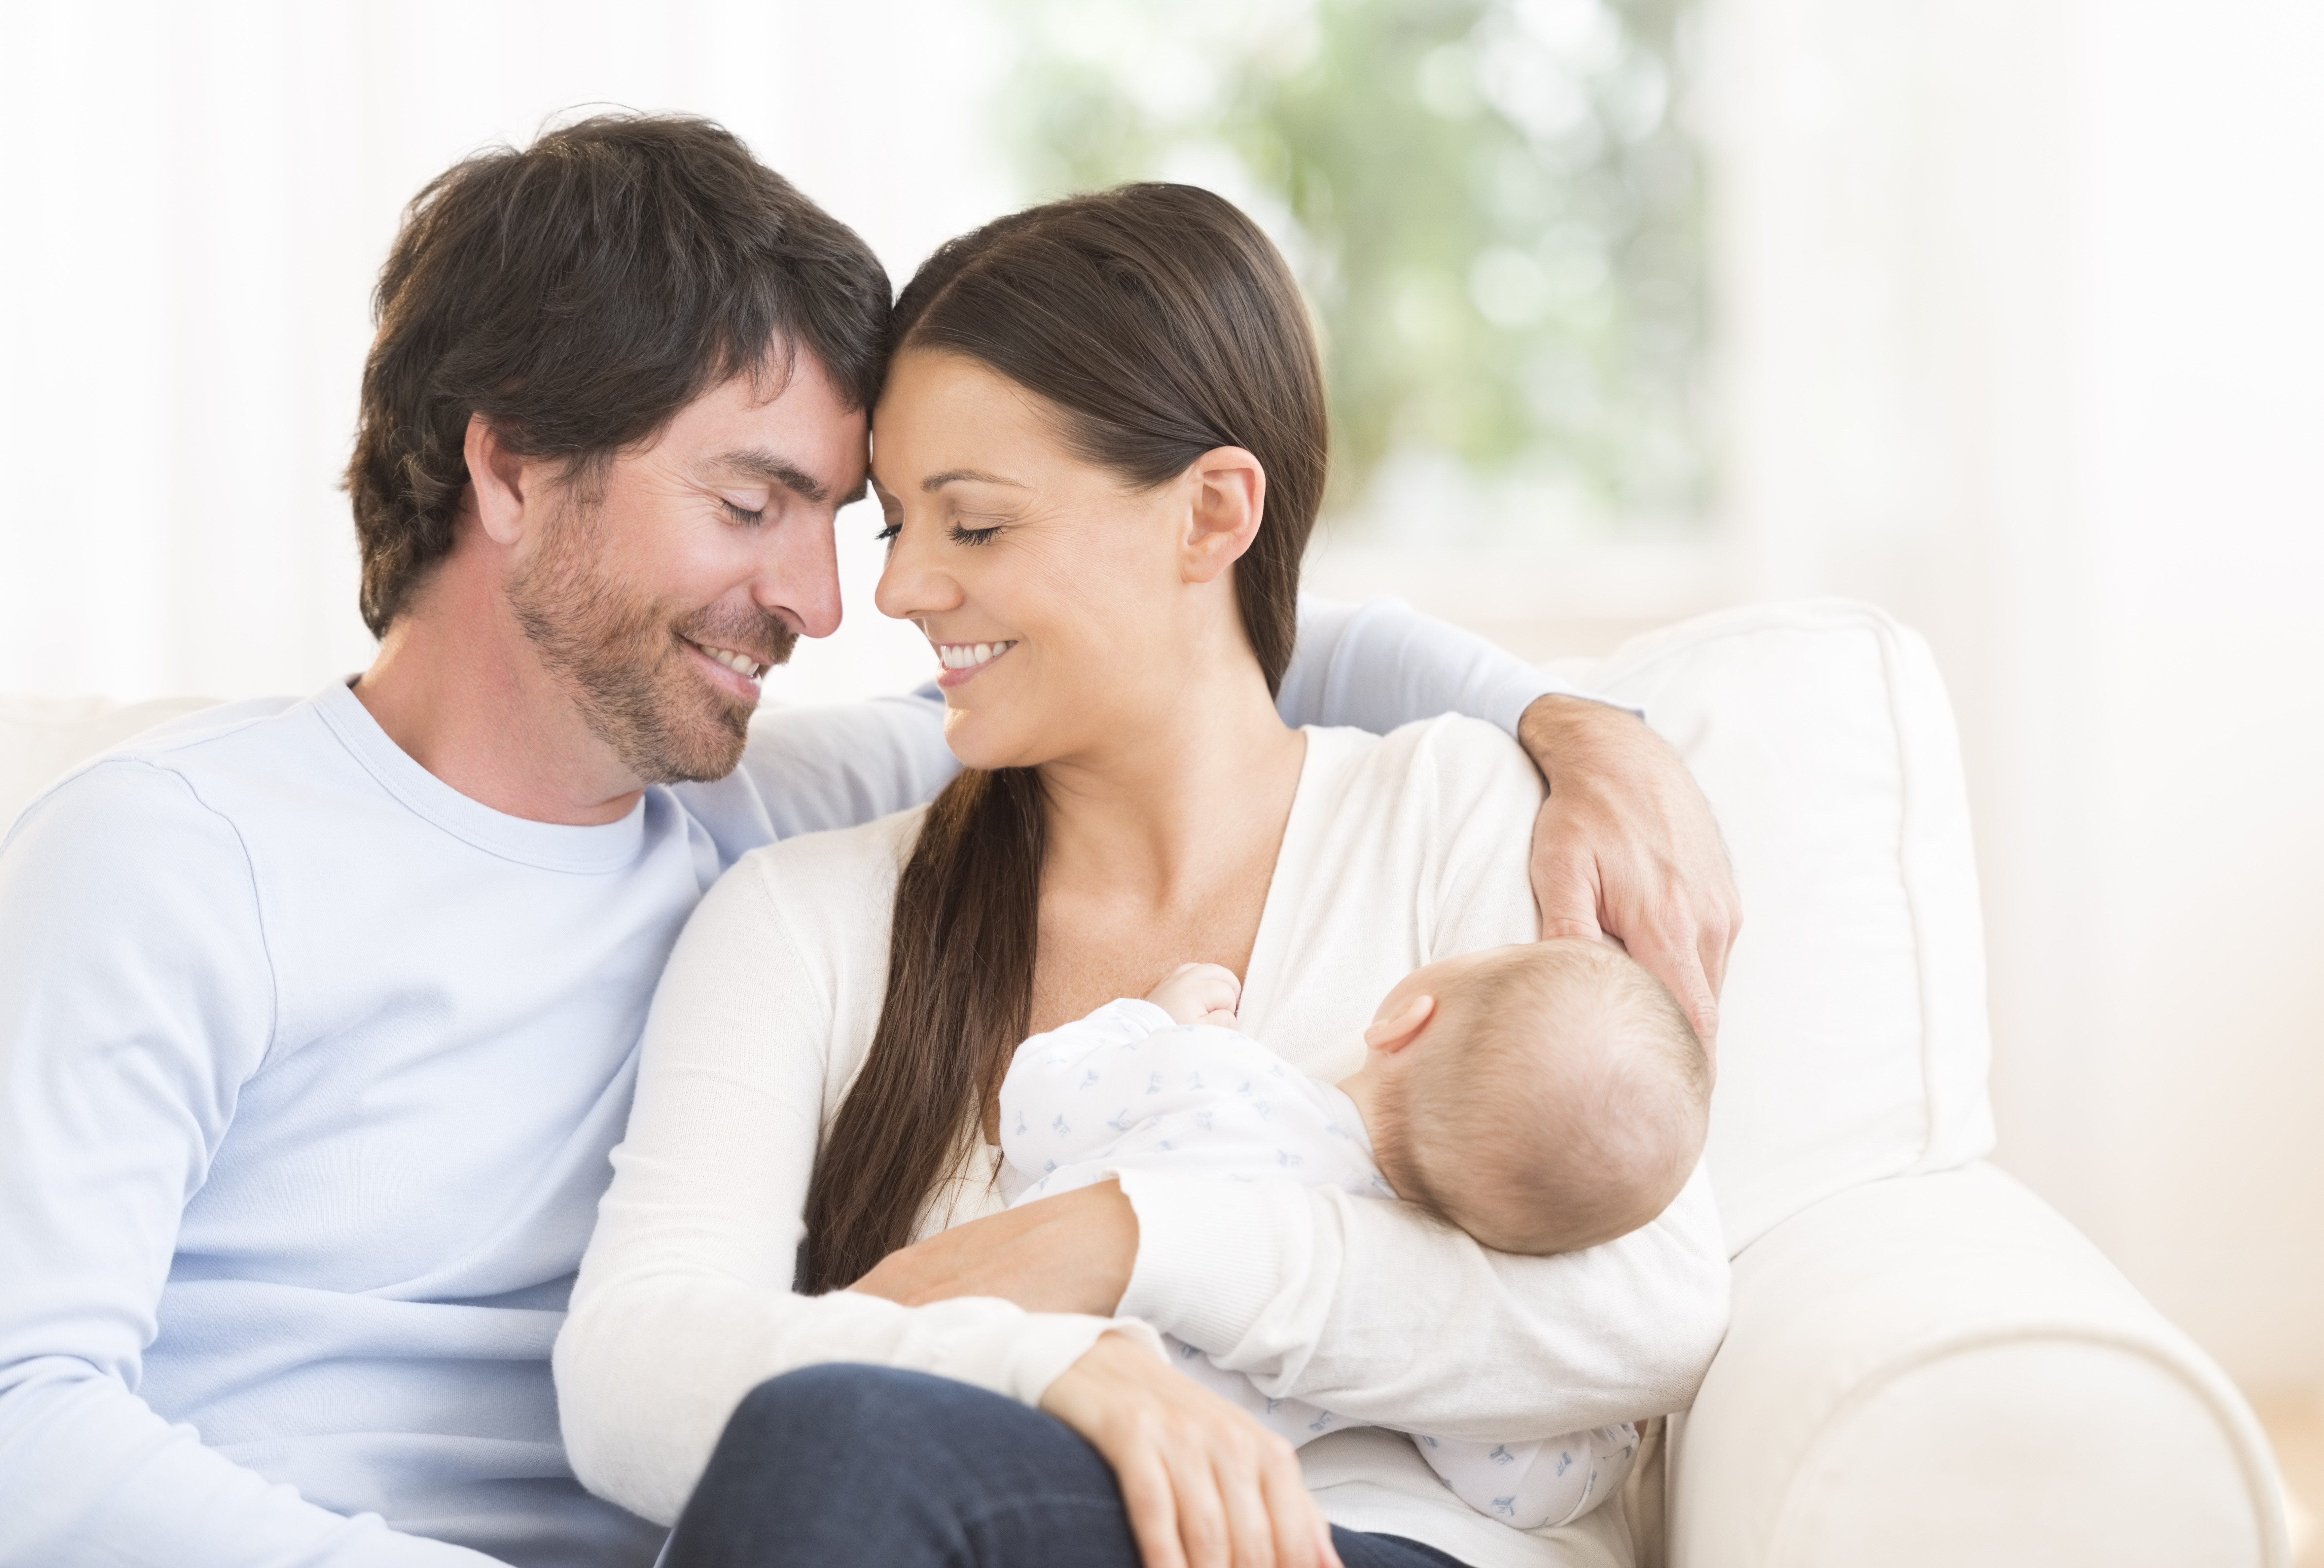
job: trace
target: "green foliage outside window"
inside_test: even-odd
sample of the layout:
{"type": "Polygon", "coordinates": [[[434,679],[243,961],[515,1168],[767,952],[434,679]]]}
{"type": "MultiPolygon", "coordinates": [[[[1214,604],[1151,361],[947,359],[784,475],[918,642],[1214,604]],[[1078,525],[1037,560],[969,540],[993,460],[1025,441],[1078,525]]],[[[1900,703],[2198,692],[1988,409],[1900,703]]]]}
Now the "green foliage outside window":
{"type": "Polygon", "coordinates": [[[1554,502],[1557,511],[1616,522],[1697,517],[1706,480],[1698,383],[1703,333],[1703,246],[1698,154],[1677,115],[1685,0],[994,0],[1018,49],[1001,101],[1005,135],[1038,198],[1140,178],[1191,178],[1244,201],[1283,239],[1320,318],[1334,422],[1334,510],[1359,512],[1384,463],[1408,452],[1453,458],[1483,485],[1554,502]]]}

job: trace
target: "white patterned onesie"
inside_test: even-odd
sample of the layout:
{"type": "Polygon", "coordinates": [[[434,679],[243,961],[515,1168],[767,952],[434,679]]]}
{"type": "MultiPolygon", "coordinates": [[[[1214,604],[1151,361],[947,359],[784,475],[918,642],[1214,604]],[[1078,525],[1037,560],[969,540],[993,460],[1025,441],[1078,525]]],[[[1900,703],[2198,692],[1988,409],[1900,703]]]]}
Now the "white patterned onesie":
{"type": "MultiPolygon", "coordinates": [[[[1019,1204],[1100,1181],[1126,1168],[1199,1169],[1249,1181],[1272,1176],[1375,1199],[1396,1196],[1373,1162],[1370,1142],[1353,1102],[1342,1092],[1301,1074],[1250,1037],[1219,1027],[1178,1024],[1153,1002],[1123,999],[1019,1047],[1001,1092],[1001,1148],[1009,1163],[1033,1183],[1014,1200],[1019,1204]]],[[[1636,1430],[1628,1424],[1543,1440],[1501,1443],[1412,1434],[1423,1456],[1452,1491],[1478,1511],[1523,1529],[1571,1523],[1618,1490],[1628,1472],[1636,1448],[1636,1430]]],[[[1296,1446],[1343,1424],[1333,1413],[1292,1399],[1270,1398],[1243,1376],[1219,1367],[1200,1349],[1164,1336],[1183,1370],[1245,1409],[1296,1446]]]]}

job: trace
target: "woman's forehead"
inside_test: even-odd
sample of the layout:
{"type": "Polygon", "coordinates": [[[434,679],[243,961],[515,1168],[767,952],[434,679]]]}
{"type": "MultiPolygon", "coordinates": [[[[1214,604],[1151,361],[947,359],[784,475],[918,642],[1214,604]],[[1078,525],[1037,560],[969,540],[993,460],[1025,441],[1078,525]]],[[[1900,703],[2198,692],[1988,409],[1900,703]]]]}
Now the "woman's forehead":
{"type": "Polygon", "coordinates": [[[1093,466],[1071,450],[1058,411],[1043,399],[981,363],[962,355],[915,349],[897,357],[872,418],[872,472],[882,487],[899,499],[960,481],[1044,489],[1093,466]]]}

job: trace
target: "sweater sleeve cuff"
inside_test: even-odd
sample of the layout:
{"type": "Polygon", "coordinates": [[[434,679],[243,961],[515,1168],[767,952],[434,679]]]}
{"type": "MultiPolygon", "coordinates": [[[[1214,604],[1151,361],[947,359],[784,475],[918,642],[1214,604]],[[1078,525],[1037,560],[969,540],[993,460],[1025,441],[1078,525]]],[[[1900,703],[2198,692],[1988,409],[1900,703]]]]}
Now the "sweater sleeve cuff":
{"type": "Polygon", "coordinates": [[[1029,1314],[1028,1332],[1019,1336],[1009,1359],[1004,1392],[1026,1405],[1038,1407],[1051,1384],[1107,1333],[1119,1333],[1147,1347],[1157,1358],[1168,1361],[1158,1332],[1146,1323],[1122,1317],[1111,1319],[1074,1314],[1029,1314]]]}
{"type": "Polygon", "coordinates": [[[1301,1202],[1305,1194],[1288,1184],[1161,1174],[1149,1169],[1119,1171],[1118,1179],[1139,1222],[1139,1250],[1130,1282],[1118,1308],[1120,1316],[1139,1319],[1203,1351],[1222,1354],[1241,1342],[1269,1308],[1282,1286],[1286,1251],[1285,1239],[1300,1216],[1285,1212],[1285,1205],[1301,1202]]]}

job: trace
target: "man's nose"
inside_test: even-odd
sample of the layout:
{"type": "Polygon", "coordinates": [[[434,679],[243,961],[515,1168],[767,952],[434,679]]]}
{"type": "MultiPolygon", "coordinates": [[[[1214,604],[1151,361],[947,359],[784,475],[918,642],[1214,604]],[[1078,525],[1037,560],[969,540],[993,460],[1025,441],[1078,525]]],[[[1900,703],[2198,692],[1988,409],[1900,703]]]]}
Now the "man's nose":
{"type": "Polygon", "coordinates": [[[767,611],[785,613],[807,637],[829,636],[840,625],[843,613],[837,571],[834,517],[826,515],[776,529],[752,590],[753,600],[767,611]]]}

